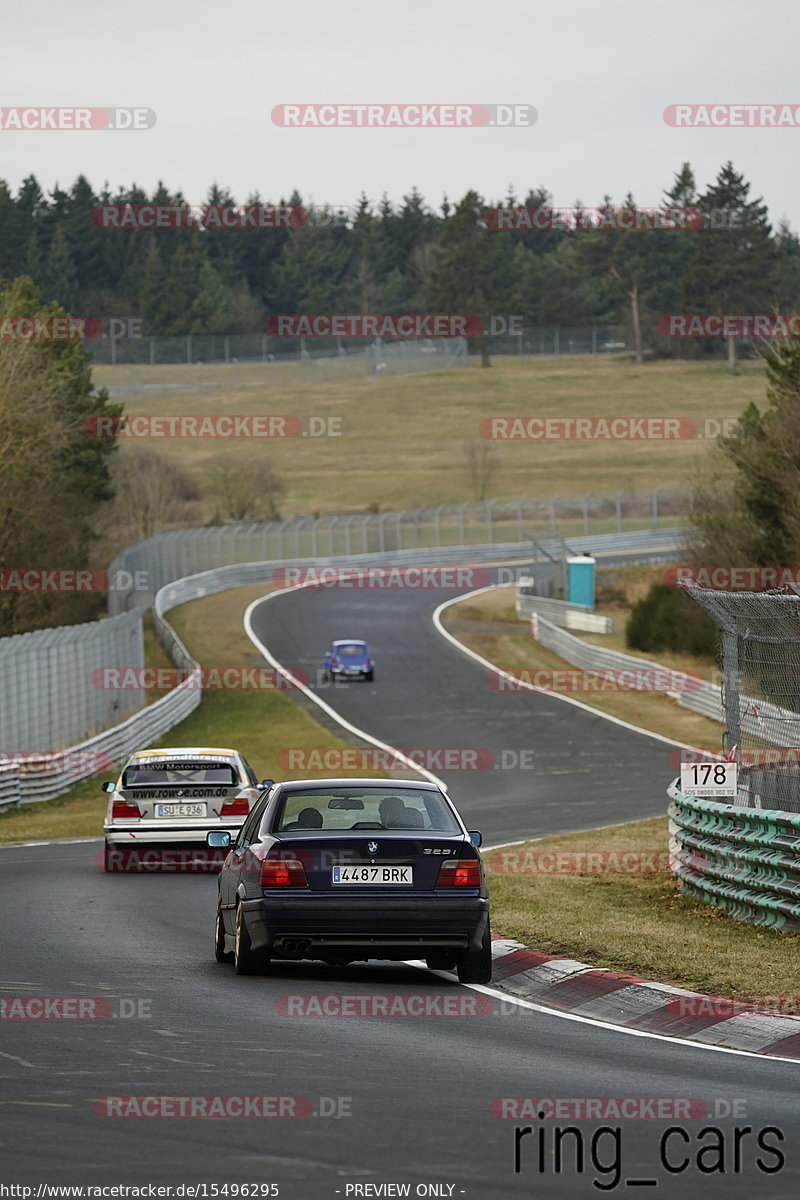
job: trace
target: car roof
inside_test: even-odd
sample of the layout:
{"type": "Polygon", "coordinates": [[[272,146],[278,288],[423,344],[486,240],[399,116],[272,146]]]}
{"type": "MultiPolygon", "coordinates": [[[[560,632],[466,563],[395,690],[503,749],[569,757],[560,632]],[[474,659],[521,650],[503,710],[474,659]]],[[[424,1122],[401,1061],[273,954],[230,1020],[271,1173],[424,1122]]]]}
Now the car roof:
{"type": "Polygon", "coordinates": [[[348,787],[372,787],[376,789],[396,791],[409,790],[426,790],[439,792],[443,791],[435,784],[425,780],[409,780],[383,779],[371,777],[352,777],[350,778],[336,778],[295,780],[282,782],[278,786],[284,791],[307,790],[313,788],[348,787]]]}
{"type": "Polygon", "coordinates": [[[346,644],[353,644],[367,646],[365,639],[351,638],[336,639],[332,644],[335,646],[346,644]]]}
{"type": "Polygon", "coordinates": [[[169,759],[207,757],[220,757],[225,756],[233,758],[239,757],[237,752],[231,749],[207,747],[167,747],[160,749],[151,749],[138,751],[134,753],[129,761],[150,757],[161,759],[169,759]]]}

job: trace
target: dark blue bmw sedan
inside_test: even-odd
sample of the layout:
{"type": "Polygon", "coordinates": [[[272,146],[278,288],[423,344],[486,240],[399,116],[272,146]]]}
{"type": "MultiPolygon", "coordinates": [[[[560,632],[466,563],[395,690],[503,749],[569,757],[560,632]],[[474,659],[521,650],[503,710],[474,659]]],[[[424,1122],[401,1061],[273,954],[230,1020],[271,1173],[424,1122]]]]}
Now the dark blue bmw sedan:
{"type": "Polygon", "coordinates": [[[232,835],[222,830],[208,833],[209,846],[230,849],[219,876],[215,936],[216,961],[234,961],[238,973],[251,974],[267,969],[271,960],[316,959],[340,966],[358,960],[424,958],[431,969],[455,969],[462,983],[488,983],[491,978],[491,944],[488,892],[479,848],[481,833],[467,830],[450,798],[435,783],[357,778],[303,780],[273,784],[259,799],[232,844],[232,835]]]}

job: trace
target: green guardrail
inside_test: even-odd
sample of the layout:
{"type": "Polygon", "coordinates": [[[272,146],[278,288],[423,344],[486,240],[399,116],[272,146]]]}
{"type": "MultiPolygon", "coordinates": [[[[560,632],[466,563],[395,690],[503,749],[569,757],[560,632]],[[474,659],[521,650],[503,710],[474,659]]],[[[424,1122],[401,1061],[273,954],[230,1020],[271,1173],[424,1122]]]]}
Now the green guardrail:
{"type": "Polygon", "coordinates": [[[703,901],[725,909],[735,919],[794,933],[800,931],[800,815],[770,809],[746,808],[700,798],[676,795],[669,806],[670,866],[679,880],[683,892],[703,901]]]}

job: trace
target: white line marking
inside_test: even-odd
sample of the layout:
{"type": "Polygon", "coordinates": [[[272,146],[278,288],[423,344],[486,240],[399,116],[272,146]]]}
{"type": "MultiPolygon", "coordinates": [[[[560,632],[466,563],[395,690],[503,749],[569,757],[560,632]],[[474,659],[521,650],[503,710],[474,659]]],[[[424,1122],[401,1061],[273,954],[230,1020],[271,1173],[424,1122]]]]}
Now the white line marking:
{"type": "Polygon", "coordinates": [[[492,584],[446,601],[439,605],[434,612],[432,618],[435,627],[440,634],[460,651],[493,672],[513,682],[520,688],[541,694],[580,708],[588,713],[628,729],[634,732],[670,745],[697,752],[706,753],[700,749],[634,725],[624,720],[565,695],[535,686],[514,676],[491,662],[464,644],[446,630],[441,622],[441,614],[452,605],[471,599],[502,586],[510,586],[492,584]]]}
{"type": "Polygon", "coordinates": [[[55,839],[40,841],[18,842],[12,842],[0,844],[0,851],[12,848],[20,848],[77,844],[86,844],[103,841],[103,837],[94,837],[90,838],[77,838],[55,839]]]}
{"type": "MultiPolygon", "coordinates": [[[[660,1034],[655,1032],[637,1029],[551,1008],[539,1003],[484,985],[473,984],[461,985],[503,1001],[510,1001],[522,1008],[543,1013],[547,1015],[597,1027],[631,1036],[653,1039],[670,1043],[677,1043],[695,1049],[702,1049],[755,1058],[761,1060],[786,1062],[798,1066],[798,1060],[775,1055],[769,1055],[757,1052],[699,1042],[683,1037],[660,1034]]],[[[438,971],[431,971],[422,960],[406,960],[405,964],[437,975],[452,982],[454,974],[438,971]]]]}
{"type": "Polygon", "coordinates": [[[252,602],[246,609],[243,620],[244,628],[247,636],[274,668],[295,687],[315,703],[342,727],[356,736],[389,753],[408,766],[419,775],[423,776],[446,792],[448,787],[442,780],[429,770],[413,762],[399,750],[376,738],[350,723],[289,671],[280,664],[254,632],[252,626],[251,614],[256,607],[278,597],[309,586],[318,586],[317,581],[313,580],[292,587],[273,592],[252,602]]]}

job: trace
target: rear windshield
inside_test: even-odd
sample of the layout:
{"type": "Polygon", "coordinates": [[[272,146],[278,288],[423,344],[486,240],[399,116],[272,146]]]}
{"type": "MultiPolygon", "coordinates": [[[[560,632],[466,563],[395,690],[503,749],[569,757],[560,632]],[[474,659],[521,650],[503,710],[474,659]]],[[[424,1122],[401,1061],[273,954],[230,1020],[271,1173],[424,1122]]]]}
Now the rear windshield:
{"type": "Polygon", "coordinates": [[[230,763],[186,761],[169,761],[129,765],[123,772],[122,784],[123,788],[133,785],[173,785],[177,786],[188,783],[233,785],[237,784],[237,774],[234,765],[230,763]]]}
{"type": "Polygon", "coordinates": [[[366,652],[366,646],[354,643],[352,644],[345,644],[335,647],[335,653],[342,657],[362,657],[366,652]]]}
{"type": "Polygon", "coordinates": [[[419,832],[432,831],[453,834],[462,832],[442,794],[433,791],[408,789],[400,793],[392,790],[389,782],[385,789],[351,787],[347,788],[313,789],[286,792],[273,826],[273,832],[298,832],[364,830],[406,830],[419,832]]]}

